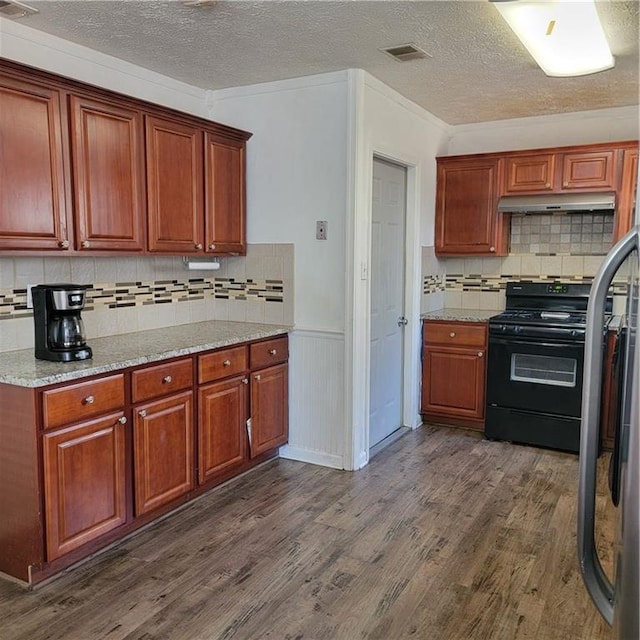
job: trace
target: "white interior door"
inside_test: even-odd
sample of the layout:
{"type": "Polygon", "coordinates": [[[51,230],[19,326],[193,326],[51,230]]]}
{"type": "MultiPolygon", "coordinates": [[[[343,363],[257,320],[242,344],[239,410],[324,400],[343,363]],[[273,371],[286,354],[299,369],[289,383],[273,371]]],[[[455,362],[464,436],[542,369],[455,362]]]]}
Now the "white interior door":
{"type": "Polygon", "coordinates": [[[371,310],[369,433],[369,447],[374,446],[402,426],[403,369],[404,327],[399,321],[404,315],[405,229],[406,203],[406,168],[374,158],[373,168],[372,224],[371,243],[371,310]]]}

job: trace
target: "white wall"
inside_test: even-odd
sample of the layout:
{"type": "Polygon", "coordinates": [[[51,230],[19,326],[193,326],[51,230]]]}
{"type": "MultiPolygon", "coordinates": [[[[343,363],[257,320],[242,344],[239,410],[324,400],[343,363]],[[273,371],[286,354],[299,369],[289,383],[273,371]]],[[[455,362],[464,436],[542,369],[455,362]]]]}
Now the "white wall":
{"type": "Polygon", "coordinates": [[[295,320],[297,328],[340,331],[344,330],[344,243],[345,223],[347,92],[346,71],[280,82],[267,83],[241,88],[210,92],[210,117],[252,132],[253,136],[247,146],[247,242],[279,242],[296,243],[295,283],[295,320]],[[316,220],[328,220],[328,240],[320,241],[315,238],[316,220]]]}
{"type": "Polygon", "coordinates": [[[353,469],[367,463],[369,443],[369,338],[370,280],[362,278],[362,265],[369,265],[371,255],[370,240],[372,189],[372,166],[374,154],[407,166],[407,210],[405,314],[409,321],[405,335],[405,353],[403,420],[406,426],[416,427],[420,422],[418,397],[419,381],[421,267],[421,242],[433,243],[433,231],[436,172],[435,156],[445,151],[450,133],[449,126],[363,71],[351,71],[350,76],[350,101],[352,109],[351,156],[354,170],[349,190],[353,199],[353,216],[349,219],[347,254],[347,272],[350,276],[350,286],[347,291],[346,406],[351,410],[345,453],[353,469]]]}
{"type": "Polygon", "coordinates": [[[639,106],[634,106],[525,118],[521,118],[466,125],[460,125],[453,127],[450,145],[445,155],[451,155],[574,145],[615,141],[634,140],[639,139],[640,119],[639,106]]]}
{"type": "Polygon", "coordinates": [[[0,57],[15,61],[77,80],[200,116],[206,116],[206,91],[158,74],[116,58],[33,29],[11,20],[0,18],[0,57]]]}

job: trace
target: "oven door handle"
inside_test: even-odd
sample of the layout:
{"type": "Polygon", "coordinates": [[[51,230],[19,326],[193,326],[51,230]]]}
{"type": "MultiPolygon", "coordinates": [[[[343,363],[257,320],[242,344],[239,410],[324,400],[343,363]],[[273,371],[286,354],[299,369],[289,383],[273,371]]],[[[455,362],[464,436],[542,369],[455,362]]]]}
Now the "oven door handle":
{"type": "Polygon", "coordinates": [[[584,582],[594,603],[605,620],[612,626],[614,614],[613,598],[614,589],[602,567],[595,544],[596,465],[598,452],[603,352],[603,318],[608,290],[617,271],[631,253],[638,250],[639,242],[638,230],[634,227],[607,254],[592,284],[587,311],[583,381],[582,414],[579,463],[578,512],[578,526],[577,537],[579,561],[584,582]]]}
{"type": "Polygon", "coordinates": [[[582,348],[582,343],[562,340],[555,341],[543,338],[538,339],[534,338],[525,338],[510,336],[509,337],[495,336],[489,335],[489,354],[491,354],[491,345],[502,345],[510,347],[525,346],[532,346],[538,348],[548,348],[557,350],[559,347],[578,348],[582,348]]]}

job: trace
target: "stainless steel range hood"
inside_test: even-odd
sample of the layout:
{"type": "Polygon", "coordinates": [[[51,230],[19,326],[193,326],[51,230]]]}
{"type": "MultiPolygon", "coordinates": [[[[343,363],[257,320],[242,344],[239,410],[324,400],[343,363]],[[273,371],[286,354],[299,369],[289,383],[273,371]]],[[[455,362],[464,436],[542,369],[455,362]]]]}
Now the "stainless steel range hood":
{"type": "Polygon", "coordinates": [[[523,196],[503,196],[498,202],[498,211],[508,213],[554,213],[558,212],[579,213],[588,212],[613,213],[615,208],[615,193],[592,193],[564,194],[550,194],[523,196]]]}

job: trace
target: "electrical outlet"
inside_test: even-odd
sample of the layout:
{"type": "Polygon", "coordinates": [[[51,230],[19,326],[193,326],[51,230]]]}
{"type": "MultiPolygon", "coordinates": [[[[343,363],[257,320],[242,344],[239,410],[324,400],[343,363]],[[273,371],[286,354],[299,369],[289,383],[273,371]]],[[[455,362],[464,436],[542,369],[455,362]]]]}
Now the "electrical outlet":
{"type": "Polygon", "coordinates": [[[28,284],[26,287],[27,295],[26,300],[26,304],[27,308],[31,309],[33,308],[33,304],[32,291],[31,292],[32,287],[37,286],[32,284],[28,284]]]}
{"type": "Polygon", "coordinates": [[[316,240],[327,240],[327,231],[328,221],[316,221],[316,240]]]}

